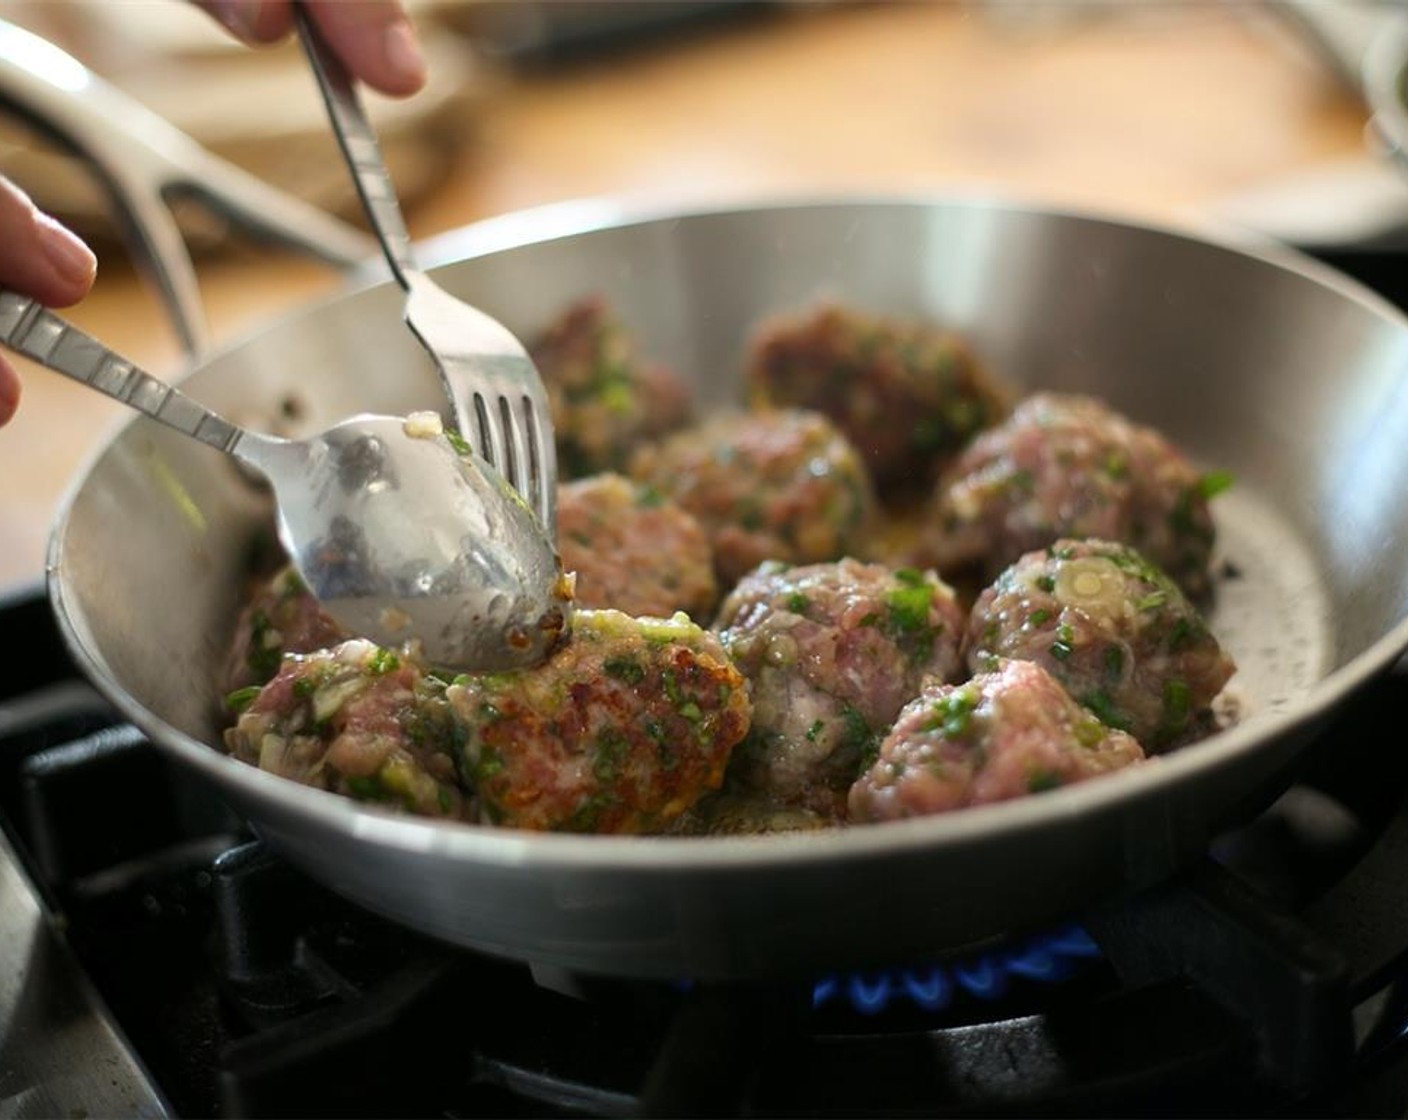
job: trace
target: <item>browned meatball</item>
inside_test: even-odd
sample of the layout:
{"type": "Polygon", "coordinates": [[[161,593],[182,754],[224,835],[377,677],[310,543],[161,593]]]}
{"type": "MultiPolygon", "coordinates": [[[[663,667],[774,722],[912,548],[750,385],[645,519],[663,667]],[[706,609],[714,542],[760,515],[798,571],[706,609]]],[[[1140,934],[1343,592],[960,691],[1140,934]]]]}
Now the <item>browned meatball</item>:
{"type": "Polygon", "coordinates": [[[1016,394],[983,369],[965,338],[923,320],[875,315],[829,303],[805,313],[778,317],[763,324],[751,344],[745,373],[752,398],[770,406],[812,408],[830,417],[855,445],[866,462],[882,498],[932,484],[941,465],[963,448],[976,433],[995,424],[1009,412],[1016,394]]]}
{"type": "Polygon", "coordinates": [[[1211,703],[1234,673],[1236,666],[1176,584],[1131,547],[1111,542],[1062,540],[1022,557],[979,595],[969,618],[964,654],[973,671],[985,670],[1003,658],[1025,659],[1042,665],[1079,701],[1110,726],[1131,732],[1149,751],[1164,749],[1196,736],[1209,718],[1211,703]]]}
{"type": "Polygon", "coordinates": [[[1108,727],[1075,702],[1046,670],[1031,662],[1005,661],[959,685],[932,683],[905,708],[880,746],[878,759],[849,791],[849,809],[851,822],[877,822],[945,812],[964,807],[1010,799],[1083,781],[1141,761],[1144,755],[1137,741],[1125,732],[1108,727]]]}
{"type": "Polygon", "coordinates": [[[853,446],[825,416],[804,409],[757,412],[721,414],[636,452],[629,474],[668,495],[699,519],[712,543],[716,574],[722,587],[728,587],[766,559],[808,564],[860,553],[877,512],[871,480],[853,446]]]}
{"type": "Polygon", "coordinates": [[[955,580],[964,569],[975,569],[979,583],[989,582],[1018,556],[1062,538],[1093,537],[1133,545],[1197,599],[1210,590],[1209,563],[1216,535],[1208,500],[1228,482],[1225,473],[1202,473],[1158,431],[1132,422],[1098,400],[1086,396],[1043,392],[1025,399],[1004,423],[980,435],[941,478],[921,538],[918,557],[955,580]]]}
{"type": "Polygon", "coordinates": [[[427,816],[465,817],[466,803],[458,784],[453,746],[458,737],[442,681],[423,672],[419,666],[369,642],[355,638],[328,650],[285,656],[275,677],[261,688],[251,688],[235,701],[243,706],[236,723],[223,735],[227,751],[239,760],[303,784],[427,816]]]}
{"type": "Polygon", "coordinates": [[[223,680],[223,691],[229,692],[269,681],[279,669],[284,653],[306,653],[330,647],[350,636],[325,613],[291,564],[285,564],[278,572],[257,586],[239,614],[223,680]]]}
{"type": "Polygon", "coordinates": [[[447,693],[465,732],[460,772],[476,794],[483,822],[525,829],[613,833],[657,832],[720,784],[731,752],[747,731],[751,711],[745,682],[715,637],[679,613],[671,619],[634,619],[615,610],[577,612],[572,637],[541,666],[517,672],[459,677],[447,693]]]}
{"type": "Polygon", "coordinates": [[[731,765],[730,781],[767,794],[779,804],[804,808],[831,819],[844,818],[846,792],[899,711],[927,678],[952,679],[959,670],[964,616],[952,590],[932,574],[845,559],[838,562],[797,567],[768,562],[744,578],[723,602],[715,627],[727,651],[751,683],[753,726],[731,765]]]}
{"type": "Polygon", "coordinates": [[[614,608],[630,615],[668,617],[679,610],[707,623],[718,599],[710,541],[696,518],[659,491],[609,471],[567,483],[558,488],[558,548],[564,569],[576,575],[575,600],[578,609],[614,608]]]}
{"type": "Polygon", "coordinates": [[[632,448],[641,439],[654,438],[685,424],[691,415],[692,403],[689,387],[674,369],[641,358],[629,333],[605,299],[593,294],[571,304],[528,345],[543,378],[554,423],[560,471],[564,478],[580,477],[601,471],[623,469],[632,448]]]}

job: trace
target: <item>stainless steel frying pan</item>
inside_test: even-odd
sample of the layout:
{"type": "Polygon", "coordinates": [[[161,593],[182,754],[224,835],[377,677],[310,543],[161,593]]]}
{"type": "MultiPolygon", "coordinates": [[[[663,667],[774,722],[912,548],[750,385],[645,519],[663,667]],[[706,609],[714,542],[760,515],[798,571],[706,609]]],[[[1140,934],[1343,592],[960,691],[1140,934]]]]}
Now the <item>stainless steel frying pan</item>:
{"type": "MultiPolygon", "coordinates": [[[[737,978],[904,961],[1004,933],[1036,928],[1171,875],[1201,854],[1216,833],[1260,809],[1291,780],[1299,752],[1343,700],[1396,660],[1408,637],[1408,319],[1352,282],[1290,252],[1015,203],[941,196],[794,200],[684,213],[627,212],[604,201],[505,216],[418,246],[438,281],[527,336],[584,291],[603,291],[649,351],[686,372],[706,406],[735,402],[745,341],[761,316],[827,295],[876,312],[928,316],[965,332],[995,370],[1019,384],[1091,392],[1164,431],[1201,462],[1235,472],[1237,487],[1215,503],[1224,555],[1241,575],[1222,582],[1212,624],[1237,659],[1247,714],[1240,726],[1148,766],[1027,799],[901,823],[802,835],[678,839],[543,835],[406,819],[270,776],[220,754],[215,683],[231,630],[247,545],[266,507],[225,458],[140,418],[126,425],[75,480],[53,532],[49,574],[53,606],[72,652],[96,685],[166,753],[208,780],[269,844],[310,874],[372,910],[452,942],[549,966],[639,977],[737,978]]],[[[314,428],[355,410],[392,411],[440,405],[435,374],[400,322],[398,288],[363,275],[335,297],[296,311],[231,346],[193,358],[182,388],[223,413],[272,427],[291,398],[314,428]]],[[[96,126],[54,84],[12,58],[0,67],[0,98],[49,109],[47,124],[129,186],[187,172],[141,129],[115,144],[119,100],[110,93],[96,126]]],[[[239,183],[205,159],[203,193],[232,212],[255,217],[239,183]]],[[[293,220],[276,231],[308,242],[307,225],[293,220]]]]}

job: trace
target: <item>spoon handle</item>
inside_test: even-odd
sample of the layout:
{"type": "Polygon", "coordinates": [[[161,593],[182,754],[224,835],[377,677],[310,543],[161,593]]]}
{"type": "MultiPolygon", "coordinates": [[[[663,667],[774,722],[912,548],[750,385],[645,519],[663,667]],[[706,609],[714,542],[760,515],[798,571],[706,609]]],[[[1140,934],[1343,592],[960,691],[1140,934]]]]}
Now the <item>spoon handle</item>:
{"type": "Polygon", "coordinates": [[[375,232],[395,278],[402,288],[409,291],[409,278],[420,272],[411,254],[411,244],[392,180],[381,153],[379,143],[358,96],[349,72],[328,47],[301,3],[294,3],[294,12],[298,34],[330,116],[336,138],[348,165],[367,217],[375,232]]]}
{"type": "Polygon", "coordinates": [[[0,344],[52,371],[63,374],[145,414],[182,433],[231,454],[248,433],[145,371],[29,297],[0,289],[0,344]]]}

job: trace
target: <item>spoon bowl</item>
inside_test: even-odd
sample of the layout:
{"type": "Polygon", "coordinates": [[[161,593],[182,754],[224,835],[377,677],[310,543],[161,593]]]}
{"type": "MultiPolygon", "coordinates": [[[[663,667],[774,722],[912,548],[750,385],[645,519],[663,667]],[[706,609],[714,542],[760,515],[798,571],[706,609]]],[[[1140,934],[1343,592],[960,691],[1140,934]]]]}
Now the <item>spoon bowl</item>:
{"type": "Polygon", "coordinates": [[[192,438],[224,451],[262,476],[274,492],[280,538],[296,569],[328,615],[351,634],[394,648],[413,646],[415,654],[432,667],[455,671],[503,670],[529,666],[544,660],[570,623],[570,586],[551,541],[524,499],[491,467],[450,440],[435,414],[354,416],[317,435],[301,439],[274,438],[239,427],[141,369],[28,297],[0,290],[0,343],[45,367],[85,384],[192,438]]]}

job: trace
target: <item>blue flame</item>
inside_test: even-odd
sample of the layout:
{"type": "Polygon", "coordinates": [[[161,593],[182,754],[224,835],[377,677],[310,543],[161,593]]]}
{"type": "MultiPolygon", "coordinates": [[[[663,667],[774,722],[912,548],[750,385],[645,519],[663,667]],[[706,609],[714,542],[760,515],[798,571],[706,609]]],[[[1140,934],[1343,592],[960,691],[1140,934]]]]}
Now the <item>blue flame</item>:
{"type": "Polygon", "coordinates": [[[981,1000],[993,1000],[1005,995],[1013,978],[1045,984],[1058,983],[1072,974],[1081,961],[1100,957],[1099,946],[1081,926],[1070,925],[1002,950],[947,964],[932,964],[899,970],[826,976],[815,983],[812,999],[814,1009],[839,1001],[865,1016],[875,1015],[898,1003],[907,1003],[930,1013],[947,1009],[958,989],[981,1000]]]}

